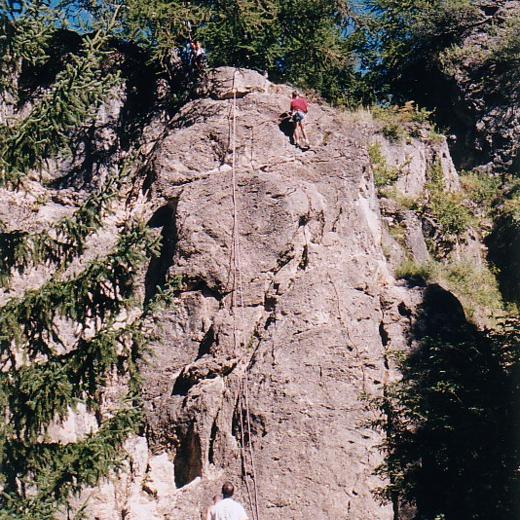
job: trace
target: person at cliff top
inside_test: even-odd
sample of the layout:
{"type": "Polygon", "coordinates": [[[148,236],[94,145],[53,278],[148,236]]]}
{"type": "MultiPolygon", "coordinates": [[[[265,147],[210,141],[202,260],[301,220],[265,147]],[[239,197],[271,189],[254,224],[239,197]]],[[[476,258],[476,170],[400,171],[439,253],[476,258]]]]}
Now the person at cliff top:
{"type": "Polygon", "coordinates": [[[242,505],[231,498],[234,493],[234,485],[230,482],[225,482],[222,488],[222,499],[213,505],[208,512],[208,520],[247,520],[247,515],[242,505]]]}
{"type": "Polygon", "coordinates": [[[204,67],[206,60],[206,56],[204,48],[201,46],[200,42],[196,41],[192,41],[190,44],[192,56],[192,62],[193,66],[200,70],[204,67]]]}
{"type": "Polygon", "coordinates": [[[303,122],[308,111],[308,105],[306,101],[303,97],[299,96],[298,92],[294,91],[292,94],[292,98],[290,106],[290,112],[292,120],[295,124],[293,136],[294,141],[297,146],[301,146],[300,134],[304,139],[308,148],[308,140],[306,135],[304,126],[303,122]]]}

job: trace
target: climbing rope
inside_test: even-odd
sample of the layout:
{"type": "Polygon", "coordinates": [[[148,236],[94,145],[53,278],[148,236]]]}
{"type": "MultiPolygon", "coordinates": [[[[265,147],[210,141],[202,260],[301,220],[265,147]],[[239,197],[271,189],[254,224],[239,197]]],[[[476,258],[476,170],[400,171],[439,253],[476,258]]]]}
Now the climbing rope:
{"type": "Polygon", "coordinates": [[[339,292],[333,278],[327,270],[327,276],[331,284],[335,294],[335,298],[337,307],[337,313],[341,326],[341,330],[347,341],[347,344],[351,346],[354,350],[356,359],[359,364],[360,369],[362,377],[362,388],[363,394],[367,394],[366,385],[366,377],[364,365],[360,353],[359,349],[356,343],[352,338],[349,331],[346,321],[343,316],[340,303],[340,297],[339,292]]]}
{"type": "MultiPolygon", "coordinates": [[[[239,324],[244,322],[243,311],[244,307],[243,294],[243,283],[241,269],[241,258],[239,229],[238,188],[236,170],[236,140],[237,100],[235,83],[236,69],[233,76],[233,95],[231,137],[232,159],[232,183],[233,219],[232,261],[233,273],[232,309],[233,319],[233,339],[235,352],[238,352],[239,344],[239,324]]],[[[240,412],[240,418],[239,422],[241,439],[241,447],[242,469],[250,506],[254,520],[260,520],[255,458],[252,436],[251,417],[249,405],[247,372],[242,377],[239,389],[238,407],[240,412]],[[247,475],[250,474],[253,489],[251,493],[247,475]],[[244,422],[244,415],[245,411],[245,425],[244,422]]]]}

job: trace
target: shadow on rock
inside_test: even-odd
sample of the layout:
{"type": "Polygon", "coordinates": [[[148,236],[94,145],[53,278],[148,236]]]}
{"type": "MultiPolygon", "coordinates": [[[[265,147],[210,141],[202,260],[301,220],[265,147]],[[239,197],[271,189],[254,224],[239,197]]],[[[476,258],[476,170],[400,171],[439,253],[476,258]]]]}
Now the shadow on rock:
{"type": "Polygon", "coordinates": [[[159,208],[152,216],[146,225],[152,228],[162,228],[161,233],[161,251],[159,256],[151,259],[145,277],[145,303],[151,300],[155,295],[159,289],[164,287],[169,269],[172,265],[177,242],[176,212],[178,200],[172,200],[167,204],[159,208]]]}
{"type": "Polygon", "coordinates": [[[520,305],[520,223],[516,222],[511,216],[504,216],[496,221],[493,230],[486,240],[486,244],[488,248],[488,258],[498,269],[498,273],[497,277],[499,282],[501,292],[505,300],[520,305]]]}
{"type": "Polygon", "coordinates": [[[295,145],[293,135],[294,135],[295,125],[292,121],[289,113],[285,112],[280,115],[279,120],[279,127],[280,131],[290,139],[290,144],[295,145]]]}
{"type": "Polygon", "coordinates": [[[515,324],[509,323],[498,334],[479,330],[465,320],[462,308],[453,295],[438,286],[426,288],[422,307],[412,334],[418,345],[400,364],[402,380],[389,387],[383,408],[387,415],[387,459],[380,472],[391,482],[383,494],[394,503],[396,518],[422,520],[446,519],[507,520],[519,517],[520,413],[520,342],[515,324]]]}

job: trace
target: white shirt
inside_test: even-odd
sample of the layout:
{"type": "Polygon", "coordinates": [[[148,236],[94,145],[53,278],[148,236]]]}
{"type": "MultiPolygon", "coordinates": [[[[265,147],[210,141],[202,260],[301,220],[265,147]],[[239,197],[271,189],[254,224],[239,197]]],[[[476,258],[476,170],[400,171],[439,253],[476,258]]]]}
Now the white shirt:
{"type": "Polygon", "coordinates": [[[247,515],[244,509],[241,504],[237,502],[230,498],[225,498],[227,499],[223,499],[213,506],[211,510],[211,520],[247,520],[247,515]]]}

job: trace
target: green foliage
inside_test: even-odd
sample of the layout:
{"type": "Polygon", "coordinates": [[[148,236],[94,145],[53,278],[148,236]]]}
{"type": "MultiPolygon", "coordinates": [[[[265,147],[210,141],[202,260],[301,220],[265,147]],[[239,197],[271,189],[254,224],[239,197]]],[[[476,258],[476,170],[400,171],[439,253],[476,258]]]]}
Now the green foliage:
{"type": "Polygon", "coordinates": [[[420,129],[431,126],[430,120],[433,112],[420,108],[412,101],[408,101],[401,106],[390,106],[386,107],[376,106],[371,110],[375,119],[383,124],[381,131],[385,138],[392,142],[400,142],[419,134],[420,129]]]}
{"type": "Polygon", "coordinates": [[[431,128],[428,133],[428,141],[433,144],[436,145],[442,144],[445,140],[445,136],[437,130],[435,128],[431,128]]]}
{"type": "Polygon", "coordinates": [[[24,66],[42,65],[48,58],[47,51],[52,38],[56,31],[59,14],[48,6],[48,2],[42,1],[16,1],[0,0],[0,91],[7,91],[11,94],[15,94],[16,76],[24,66]]]}
{"type": "Polygon", "coordinates": [[[505,86],[516,88],[517,83],[520,78],[520,42],[518,36],[520,29],[520,15],[517,14],[506,19],[504,26],[496,30],[496,36],[495,44],[489,49],[488,53],[485,57],[485,65],[491,68],[504,89],[505,86]]]}
{"type": "Polygon", "coordinates": [[[211,61],[216,64],[233,64],[261,70],[274,70],[277,61],[282,56],[283,50],[280,40],[282,29],[278,21],[282,10],[279,0],[248,0],[242,1],[228,0],[213,1],[212,12],[207,25],[203,26],[198,33],[211,49],[211,61]]]}
{"type": "Polygon", "coordinates": [[[430,198],[428,206],[428,211],[439,225],[443,238],[457,237],[466,232],[473,221],[470,212],[464,205],[464,199],[462,195],[457,193],[435,191],[430,193],[430,198]]]}
{"type": "Polygon", "coordinates": [[[400,124],[393,121],[385,124],[382,129],[382,133],[385,138],[392,142],[400,142],[404,140],[409,136],[405,128],[400,124]]]}
{"type": "Polygon", "coordinates": [[[401,279],[408,279],[423,284],[431,280],[435,271],[435,263],[418,263],[408,259],[405,260],[396,268],[395,273],[396,278],[401,279]]]}
{"type": "Polygon", "coordinates": [[[59,508],[64,507],[70,494],[79,492],[83,486],[92,486],[122,462],[121,447],[128,435],[137,431],[141,421],[139,410],[127,405],[105,422],[97,432],[87,435],[85,439],[76,443],[65,444],[49,443],[28,444],[17,439],[11,440],[4,445],[1,462],[7,473],[5,483],[2,512],[4,518],[42,520],[50,520],[55,518],[59,508]],[[16,489],[34,486],[33,493],[21,496],[16,489]],[[22,486],[15,486],[18,481],[22,486]]]}
{"type": "Polygon", "coordinates": [[[49,265],[53,264],[59,268],[63,268],[75,257],[83,253],[85,238],[96,231],[102,224],[103,216],[110,210],[110,206],[118,196],[128,174],[130,163],[128,162],[113,171],[101,188],[89,196],[79,209],[70,217],[66,217],[62,219],[49,229],[36,233],[30,233],[18,231],[0,232],[0,285],[5,285],[9,280],[13,270],[23,273],[30,267],[44,262],[49,265]]]}
{"type": "Polygon", "coordinates": [[[70,408],[74,408],[83,398],[91,408],[97,409],[98,404],[95,398],[102,389],[108,375],[114,368],[124,366],[128,355],[128,330],[114,329],[109,327],[90,339],[80,338],[74,350],[66,354],[49,356],[46,362],[23,366],[18,369],[13,369],[2,376],[2,389],[8,397],[7,403],[13,430],[30,442],[36,442],[39,436],[54,419],[64,420],[70,408]]]}
{"type": "Polygon", "coordinates": [[[128,229],[121,237],[114,251],[106,258],[92,261],[80,275],[69,281],[52,280],[39,289],[27,291],[22,299],[11,299],[0,310],[0,357],[13,357],[13,344],[18,348],[26,344],[28,358],[33,359],[38,356],[52,354],[51,343],[62,344],[54,321],[59,317],[76,321],[84,328],[90,325],[92,320],[102,323],[114,316],[126,305],[133,292],[132,282],[136,269],[150,251],[155,252],[158,242],[150,236],[148,229],[141,225],[136,225],[128,229]]]}
{"type": "MultiPolygon", "coordinates": [[[[38,233],[0,230],[0,277],[6,282],[15,269],[22,273],[28,268],[42,263],[58,268],[51,280],[38,289],[26,291],[21,297],[9,299],[0,309],[0,412],[4,420],[0,426],[0,520],[52,520],[62,513],[77,519],[84,518],[80,509],[72,515],[68,501],[85,486],[93,486],[123,461],[122,443],[141,427],[140,378],[137,362],[145,355],[147,342],[153,338],[150,318],[178,289],[177,281],[144,304],[141,315],[123,324],[129,305],[137,305],[135,280],[145,261],[158,253],[158,237],[141,223],[129,223],[122,229],[119,240],[111,252],[86,264],[82,271],[62,280],[64,268],[85,250],[84,239],[102,226],[104,217],[121,193],[132,165],[130,159],[110,175],[100,190],[91,194],[73,215],[38,233]],[[47,431],[50,425],[65,419],[81,403],[85,403],[89,411],[96,413],[99,429],[75,443],[64,444],[47,441],[47,431]],[[109,411],[100,407],[107,385],[115,376],[126,389],[118,401],[108,397],[109,411]],[[64,329],[75,331],[73,342],[64,329]]],[[[111,39],[119,34],[116,25],[118,8],[103,3],[63,2],[59,7],[36,1],[0,3],[0,23],[5,31],[0,37],[0,69],[5,74],[0,89],[13,80],[8,96],[9,103],[16,103],[16,76],[26,67],[43,66],[47,63],[49,47],[62,22],[62,10],[76,4],[94,14],[92,32],[81,36],[82,46],[78,54],[68,54],[67,63],[45,90],[37,91],[34,99],[18,113],[4,125],[0,133],[0,180],[4,184],[16,186],[26,173],[42,166],[44,160],[74,151],[80,135],[118,80],[117,74],[111,73],[110,52],[111,39]]]]}
{"type": "Polygon", "coordinates": [[[507,220],[514,226],[520,229],[520,179],[514,178],[513,177],[503,190],[503,201],[502,206],[498,208],[498,215],[507,220]]]}
{"type": "Polygon", "coordinates": [[[417,74],[426,74],[436,63],[442,51],[459,42],[465,33],[478,19],[478,10],[470,0],[369,0],[367,4],[371,14],[362,26],[363,37],[358,38],[358,48],[364,66],[369,72],[369,80],[381,95],[390,91],[402,101],[415,97],[417,93],[417,74]]]}
{"type": "Polygon", "coordinates": [[[497,282],[496,273],[493,272],[485,265],[478,267],[468,262],[461,261],[447,264],[442,269],[439,274],[444,286],[452,292],[461,300],[468,318],[473,319],[483,312],[487,315],[498,315],[504,312],[504,306],[497,282]]]}
{"type": "Polygon", "coordinates": [[[460,301],[464,309],[467,319],[472,320],[479,319],[480,321],[498,317],[505,313],[504,303],[498,285],[496,273],[485,264],[479,265],[464,261],[444,262],[431,261],[424,263],[419,263],[406,259],[396,268],[395,275],[397,279],[406,279],[416,284],[437,283],[454,294],[460,301]]]}
{"type": "Polygon", "coordinates": [[[353,73],[354,60],[351,49],[352,45],[346,34],[348,30],[350,20],[348,3],[341,0],[285,0],[280,2],[281,44],[284,52],[279,61],[278,70],[271,70],[274,76],[317,91],[327,99],[338,103],[353,101],[353,91],[357,85],[356,78],[353,73]]]}
{"type": "Polygon", "coordinates": [[[373,110],[373,114],[376,119],[385,122],[398,124],[417,123],[426,125],[430,124],[433,112],[424,108],[418,107],[414,101],[406,101],[402,106],[374,107],[373,110]]]}
{"type": "Polygon", "coordinates": [[[406,196],[402,194],[396,187],[392,186],[381,190],[378,192],[383,196],[394,201],[401,209],[417,211],[420,207],[419,200],[415,197],[406,196]]]}
{"type": "Polygon", "coordinates": [[[169,2],[163,2],[159,0],[144,2],[140,0],[129,0],[125,2],[126,9],[124,19],[124,26],[127,34],[143,46],[151,50],[154,58],[157,62],[165,64],[170,60],[175,49],[180,47],[190,38],[192,26],[194,28],[208,20],[210,13],[209,2],[203,1],[195,1],[188,3],[182,0],[173,0],[169,2]]]}
{"type": "Polygon", "coordinates": [[[3,474],[4,494],[0,501],[2,508],[1,519],[53,520],[59,508],[66,508],[70,494],[79,492],[83,486],[93,486],[123,461],[121,447],[128,435],[137,431],[141,423],[140,400],[140,379],[137,363],[144,355],[147,342],[154,338],[151,327],[153,315],[172,299],[181,286],[180,280],[174,279],[149,302],[138,317],[124,327],[109,324],[92,338],[80,338],[73,349],[64,354],[49,354],[46,360],[3,372],[0,379],[0,409],[4,417],[9,418],[0,431],[0,465],[3,474]],[[99,430],[76,443],[65,444],[49,443],[42,437],[51,421],[64,419],[78,402],[85,402],[89,408],[96,410],[109,375],[113,375],[114,371],[128,380],[128,394],[111,417],[103,421],[99,430]]]}
{"type": "Polygon", "coordinates": [[[381,145],[378,143],[374,143],[369,146],[368,152],[373,170],[375,187],[380,188],[390,185],[398,179],[399,172],[399,168],[389,166],[382,152],[381,145]]]}
{"type": "Polygon", "coordinates": [[[84,35],[81,53],[77,55],[71,54],[64,69],[57,76],[51,88],[35,105],[27,116],[13,126],[5,125],[0,130],[0,184],[17,184],[29,170],[41,167],[45,159],[67,152],[71,152],[71,133],[92,119],[98,107],[108,94],[117,81],[117,74],[106,73],[103,69],[108,54],[104,49],[109,41],[112,23],[107,29],[97,31],[93,36],[84,35]]]}
{"type": "Polygon", "coordinates": [[[128,5],[127,30],[145,45],[150,48],[159,62],[167,62],[172,56],[172,50],[183,46],[190,36],[199,39],[209,52],[210,66],[230,65],[268,71],[270,77],[291,82],[302,87],[313,89],[332,101],[344,103],[353,99],[352,89],[357,83],[357,77],[353,69],[354,62],[351,51],[351,44],[347,32],[350,21],[348,3],[342,0],[230,0],[195,1],[187,4],[178,0],[167,3],[156,0],[145,3],[135,0],[131,0],[128,5]]]}
{"type": "Polygon", "coordinates": [[[502,182],[500,178],[476,172],[472,172],[461,175],[461,185],[467,197],[473,202],[475,213],[484,216],[489,216],[492,212],[501,194],[501,190],[502,182]]]}
{"type": "Polygon", "coordinates": [[[391,483],[381,492],[384,497],[398,504],[411,504],[417,508],[417,518],[432,519],[443,517],[449,519],[470,518],[476,520],[505,520],[515,517],[520,457],[517,410],[520,403],[520,344],[517,326],[492,332],[479,332],[473,329],[423,338],[416,347],[401,363],[402,379],[386,388],[385,397],[376,403],[386,417],[379,425],[386,433],[385,449],[388,457],[378,471],[391,483]]]}
{"type": "Polygon", "coordinates": [[[429,173],[430,180],[427,186],[428,192],[428,200],[423,210],[428,215],[434,220],[438,227],[443,240],[451,240],[465,233],[474,221],[470,211],[465,205],[465,201],[462,193],[447,191],[444,181],[441,163],[438,161],[433,164],[429,173]]]}
{"type": "Polygon", "coordinates": [[[463,43],[460,45],[454,45],[449,47],[439,55],[439,62],[443,72],[449,76],[454,76],[460,68],[466,64],[476,60],[483,62],[485,59],[485,52],[480,46],[463,43]]]}

